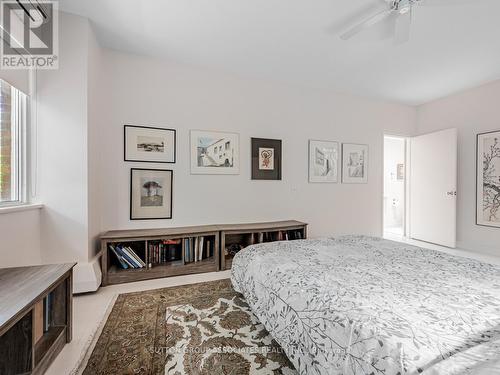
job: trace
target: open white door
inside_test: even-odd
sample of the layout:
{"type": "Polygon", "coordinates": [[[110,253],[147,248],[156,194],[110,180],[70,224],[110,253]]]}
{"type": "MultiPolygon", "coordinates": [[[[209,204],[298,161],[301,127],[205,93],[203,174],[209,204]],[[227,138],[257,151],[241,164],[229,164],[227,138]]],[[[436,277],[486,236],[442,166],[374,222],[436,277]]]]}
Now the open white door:
{"type": "Polygon", "coordinates": [[[457,129],[451,129],[411,138],[410,183],[410,237],[414,239],[454,248],[456,244],[456,216],[457,186],[457,129]]]}

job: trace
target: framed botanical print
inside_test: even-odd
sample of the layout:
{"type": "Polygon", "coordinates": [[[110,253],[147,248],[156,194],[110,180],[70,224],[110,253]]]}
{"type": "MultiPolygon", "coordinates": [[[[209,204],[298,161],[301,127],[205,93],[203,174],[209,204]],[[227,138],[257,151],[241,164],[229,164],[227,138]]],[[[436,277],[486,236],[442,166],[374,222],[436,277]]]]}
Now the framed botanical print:
{"type": "Polygon", "coordinates": [[[159,128],[140,126],[124,125],[124,160],[134,162],[167,163],[176,163],[176,130],[172,129],[159,128]]]}
{"type": "Polygon", "coordinates": [[[337,142],[327,141],[309,140],[309,182],[314,183],[338,183],[339,158],[340,160],[339,143],[337,142]]]}
{"type": "Polygon", "coordinates": [[[477,134],[477,169],[476,173],[477,177],[476,220],[477,225],[487,226],[500,228],[500,131],[477,134]]]}
{"type": "Polygon", "coordinates": [[[191,174],[239,174],[239,135],[235,133],[229,133],[210,131],[191,130],[190,137],[191,159],[191,174]]]}
{"type": "Polygon", "coordinates": [[[173,170],[145,169],[132,168],[131,173],[130,200],[130,220],[172,219],[172,201],[173,179],[173,170]]]}
{"type": "Polygon", "coordinates": [[[252,164],[252,180],[281,180],[282,158],[282,140],[271,139],[253,138],[251,140],[252,164]]]}
{"type": "Polygon", "coordinates": [[[342,145],[342,183],[368,183],[368,145],[354,144],[346,144],[348,143],[342,145]]]}

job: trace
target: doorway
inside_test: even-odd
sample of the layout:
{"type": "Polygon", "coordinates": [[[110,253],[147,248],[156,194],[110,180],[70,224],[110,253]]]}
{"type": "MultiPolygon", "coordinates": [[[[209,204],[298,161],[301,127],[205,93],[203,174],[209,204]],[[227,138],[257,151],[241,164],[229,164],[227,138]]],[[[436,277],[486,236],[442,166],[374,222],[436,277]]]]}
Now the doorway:
{"type": "Polygon", "coordinates": [[[384,236],[400,238],[405,237],[407,233],[406,223],[407,187],[407,139],[403,137],[391,136],[384,136],[384,180],[383,213],[384,236]]]}

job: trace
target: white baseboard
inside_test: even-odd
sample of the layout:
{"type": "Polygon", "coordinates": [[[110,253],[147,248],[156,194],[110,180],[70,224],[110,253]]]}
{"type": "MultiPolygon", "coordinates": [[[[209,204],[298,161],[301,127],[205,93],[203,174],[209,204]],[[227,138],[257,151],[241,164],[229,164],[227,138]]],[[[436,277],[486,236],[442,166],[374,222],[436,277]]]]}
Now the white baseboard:
{"type": "Polygon", "coordinates": [[[102,279],[102,275],[99,262],[99,257],[87,263],[78,263],[75,267],[73,271],[73,293],[75,294],[91,292],[95,292],[100,287],[102,279]]]}

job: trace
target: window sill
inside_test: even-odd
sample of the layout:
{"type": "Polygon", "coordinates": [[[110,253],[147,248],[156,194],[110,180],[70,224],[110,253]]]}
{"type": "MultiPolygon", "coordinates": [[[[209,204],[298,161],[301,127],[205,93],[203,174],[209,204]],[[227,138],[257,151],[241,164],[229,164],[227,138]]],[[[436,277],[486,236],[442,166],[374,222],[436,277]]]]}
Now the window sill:
{"type": "Polygon", "coordinates": [[[20,204],[22,205],[17,205],[0,207],[0,215],[10,213],[26,211],[30,210],[41,209],[43,206],[43,204],[20,204]]]}

